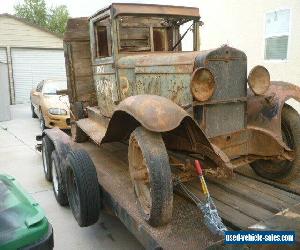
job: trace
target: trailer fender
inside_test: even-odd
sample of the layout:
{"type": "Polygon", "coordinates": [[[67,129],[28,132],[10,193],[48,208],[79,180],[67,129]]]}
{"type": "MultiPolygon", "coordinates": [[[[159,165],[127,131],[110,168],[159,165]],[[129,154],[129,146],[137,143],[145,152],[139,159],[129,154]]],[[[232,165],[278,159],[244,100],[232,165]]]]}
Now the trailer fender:
{"type": "Polygon", "coordinates": [[[252,127],[256,127],[265,130],[282,142],[281,133],[281,115],[282,109],[287,100],[294,99],[300,103],[300,87],[294,84],[289,83],[285,82],[273,81],[268,91],[262,96],[255,96],[252,94],[248,94],[247,108],[248,118],[248,126],[252,127]]]}
{"type": "MultiPolygon", "coordinates": [[[[70,143],[71,141],[69,136],[59,129],[55,127],[56,128],[49,129],[45,129],[43,132],[42,136],[48,135],[47,136],[49,137],[53,144],[55,149],[57,152],[59,158],[59,162],[64,163],[68,153],[71,149],[70,143]]],[[[61,166],[64,166],[64,164],[61,164],[61,166]]]]}
{"type": "Polygon", "coordinates": [[[173,150],[180,150],[193,153],[200,153],[208,157],[214,161],[217,166],[221,168],[223,172],[222,176],[231,176],[233,167],[226,154],[211,143],[205,134],[196,122],[186,111],[170,100],[164,97],[153,95],[137,95],[126,98],[118,105],[109,123],[106,133],[101,142],[101,143],[121,141],[128,139],[133,130],[138,126],[142,126],[151,131],[161,133],[167,148],[173,150]]]}

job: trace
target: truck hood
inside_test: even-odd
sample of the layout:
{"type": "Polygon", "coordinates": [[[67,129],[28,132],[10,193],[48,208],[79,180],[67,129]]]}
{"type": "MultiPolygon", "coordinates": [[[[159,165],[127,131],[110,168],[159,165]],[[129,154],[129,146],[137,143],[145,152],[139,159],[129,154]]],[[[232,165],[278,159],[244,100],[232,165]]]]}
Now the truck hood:
{"type": "Polygon", "coordinates": [[[199,51],[195,51],[193,52],[160,52],[141,54],[134,54],[126,55],[119,59],[118,63],[118,67],[121,68],[133,68],[137,67],[158,66],[164,66],[181,65],[185,65],[190,67],[192,72],[196,56],[199,55],[199,51]]]}

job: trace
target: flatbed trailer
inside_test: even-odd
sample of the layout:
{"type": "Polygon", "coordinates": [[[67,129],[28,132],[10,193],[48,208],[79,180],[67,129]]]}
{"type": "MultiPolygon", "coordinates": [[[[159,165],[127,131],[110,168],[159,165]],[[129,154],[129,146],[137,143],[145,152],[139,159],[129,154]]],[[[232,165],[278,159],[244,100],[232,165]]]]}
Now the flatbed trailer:
{"type": "MultiPolygon", "coordinates": [[[[84,149],[93,161],[102,193],[102,207],[111,210],[122,222],[127,228],[141,243],[147,249],[205,249],[209,248],[216,249],[229,247],[222,244],[222,237],[214,235],[205,225],[200,210],[184,195],[180,192],[175,192],[173,218],[168,225],[156,228],[150,226],[142,217],[138,210],[132,186],[129,176],[127,157],[127,145],[122,143],[110,143],[99,146],[92,142],[78,143],[73,142],[71,138],[61,130],[55,128],[43,131],[51,140],[61,160],[65,159],[69,149],[84,149]]],[[[296,180],[290,185],[280,185],[273,182],[262,180],[254,175],[245,167],[243,172],[237,172],[233,180],[224,180],[208,179],[208,188],[222,218],[229,230],[292,230],[296,232],[296,245],[288,246],[299,250],[300,242],[300,181],[296,180]]],[[[198,179],[185,185],[200,198],[202,195],[198,179]]],[[[255,249],[260,248],[256,244],[255,249]]]]}

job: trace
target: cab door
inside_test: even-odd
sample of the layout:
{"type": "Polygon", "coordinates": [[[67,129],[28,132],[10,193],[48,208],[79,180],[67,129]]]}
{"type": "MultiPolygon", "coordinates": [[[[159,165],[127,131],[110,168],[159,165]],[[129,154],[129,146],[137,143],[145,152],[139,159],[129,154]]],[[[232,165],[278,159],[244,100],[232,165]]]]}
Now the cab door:
{"type": "Polygon", "coordinates": [[[93,63],[93,75],[95,88],[97,95],[98,106],[102,115],[109,117],[111,117],[119,99],[118,96],[118,91],[116,79],[116,73],[114,59],[112,53],[111,23],[110,15],[106,13],[102,13],[101,15],[91,20],[90,25],[91,51],[93,63]]]}

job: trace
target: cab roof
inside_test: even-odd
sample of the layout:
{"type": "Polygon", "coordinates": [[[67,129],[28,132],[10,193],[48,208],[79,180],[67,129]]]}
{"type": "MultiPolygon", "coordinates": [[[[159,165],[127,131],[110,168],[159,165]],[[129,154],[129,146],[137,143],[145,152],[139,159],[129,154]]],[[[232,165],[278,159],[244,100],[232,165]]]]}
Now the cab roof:
{"type": "Polygon", "coordinates": [[[119,15],[151,15],[160,16],[160,15],[173,16],[190,17],[196,19],[200,17],[199,10],[198,8],[192,7],[175,6],[167,5],[144,4],[128,3],[112,3],[111,5],[105,8],[98,11],[92,16],[89,18],[92,18],[106,11],[111,10],[112,15],[113,19],[119,15]]]}

